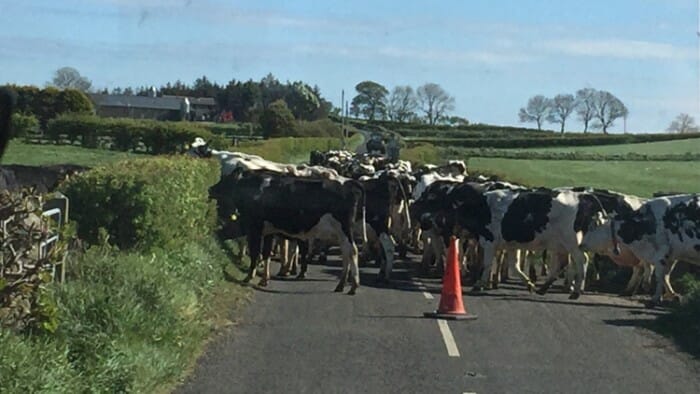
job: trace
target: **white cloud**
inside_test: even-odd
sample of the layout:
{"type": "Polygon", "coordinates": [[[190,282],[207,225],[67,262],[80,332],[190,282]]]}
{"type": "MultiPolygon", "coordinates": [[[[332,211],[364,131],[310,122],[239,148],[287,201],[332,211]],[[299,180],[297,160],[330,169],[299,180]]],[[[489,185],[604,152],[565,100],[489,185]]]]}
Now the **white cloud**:
{"type": "Polygon", "coordinates": [[[578,40],[563,39],[559,40],[552,40],[545,42],[542,46],[544,49],[569,55],[576,56],[602,57],[634,59],[680,60],[693,58],[695,55],[693,50],[689,48],[676,46],[670,44],[644,41],[617,39],[589,40],[578,40]]]}
{"type": "Polygon", "coordinates": [[[353,58],[379,57],[412,61],[423,61],[439,63],[458,63],[462,64],[473,63],[492,65],[499,65],[529,62],[535,60],[533,56],[520,53],[477,50],[455,50],[433,49],[403,48],[393,46],[375,47],[354,47],[331,45],[318,44],[314,45],[301,45],[294,47],[295,51],[305,54],[339,56],[353,58]]]}

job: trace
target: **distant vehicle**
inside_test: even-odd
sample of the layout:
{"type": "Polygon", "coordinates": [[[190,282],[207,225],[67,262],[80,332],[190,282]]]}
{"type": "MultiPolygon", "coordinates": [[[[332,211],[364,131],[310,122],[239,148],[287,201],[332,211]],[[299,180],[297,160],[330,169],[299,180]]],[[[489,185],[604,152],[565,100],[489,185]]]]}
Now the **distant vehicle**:
{"type": "Polygon", "coordinates": [[[370,137],[366,144],[367,152],[371,154],[374,153],[385,155],[386,151],[386,147],[383,141],[382,134],[377,132],[373,132],[370,137]]]}

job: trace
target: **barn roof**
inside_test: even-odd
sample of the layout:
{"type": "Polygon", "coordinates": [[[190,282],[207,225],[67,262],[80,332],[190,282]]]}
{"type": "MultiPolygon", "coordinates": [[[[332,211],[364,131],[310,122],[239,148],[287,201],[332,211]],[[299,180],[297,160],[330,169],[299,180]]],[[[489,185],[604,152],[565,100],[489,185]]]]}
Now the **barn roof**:
{"type": "Polygon", "coordinates": [[[97,94],[90,94],[90,97],[96,106],[105,107],[122,107],[145,108],[153,109],[180,110],[183,98],[175,97],[151,97],[127,95],[97,94]]]}

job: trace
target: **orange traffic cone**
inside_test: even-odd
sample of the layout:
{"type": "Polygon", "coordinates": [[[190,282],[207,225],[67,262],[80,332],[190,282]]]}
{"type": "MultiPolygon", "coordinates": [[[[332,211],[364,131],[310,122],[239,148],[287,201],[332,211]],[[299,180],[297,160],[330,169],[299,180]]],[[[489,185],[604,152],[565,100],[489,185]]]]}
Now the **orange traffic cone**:
{"type": "Polygon", "coordinates": [[[447,264],[444,274],[442,292],[438,310],[434,312],[425,312],[423,316],[428,317],[457,320],[476,319],[477,315],[468,314],[464,306],[462,298],[461,280],[459,272],[459,263],[457,241],[457,237],[451,236],[447,257],[447,264]]]}

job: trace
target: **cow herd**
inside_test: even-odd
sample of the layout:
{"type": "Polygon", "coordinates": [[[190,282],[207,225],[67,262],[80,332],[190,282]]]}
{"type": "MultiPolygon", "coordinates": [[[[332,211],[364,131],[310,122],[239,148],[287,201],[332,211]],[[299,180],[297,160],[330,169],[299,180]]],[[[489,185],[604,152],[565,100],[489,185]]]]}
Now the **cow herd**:
{"type": "MultiPolygon", "coordinates": [[[[535,289],[531,271],[525,268],[533,252],[542,252],[546,257],[547,279],[536,291],[543,295],[565,269],[570,283],[570,297],[576,299],[584,291],[589,255],[606,255],[617,264],[634,268],[626,292],[632,293],[642,284],[648,285],[654,272],[656,281],[651,304],[660,303],[664,288],[666,296],[676,296],[668,278],[678,260],[700,265],[700,196],[696,194],[677,194],[646,199],[605,190],[583,187],[559,188],[531,188],[468,174],[463,161],[451,161],[442,166],[424,165],[414,169],[408,161],[389,162],[385,157],[344,151],[311,152],[308,166],[278,163],[244,153],[212,150],[201,138],[196,138],[188,153],[196,157],[214,157],[221,162],[221,178],[210,190],[210,196],[217,201],[222,236],[229,238],[245,237],[251,263],[247,279],[254,278],[259,260],[265,265],[261,286],[269,281],[269,261],[275,241],[286,246],[283,250],[298,250],[299,278],[305,277],[308,262],[317,249],[331,245],[340,247],[344,269],[335,291],[342,291],[349,279],[353,295],[359,286],[359,244],[363,255],[373,257],[381,266],[377,281],[390,281],[395,256],[404,257],[409,249],[422,255],[422,267],[442,267],[446,242],[453,236],[459,237],[464,251],[464,271],[475,276],[475,291],[497,285],[492,276],[511,269],[531,291],[535,289]]],[[[10,120],[15,98],[8,90],[0,90],[0,158],[10,136],[10,120]]],[[[36,169],[15,166],[2,169],[0,181],[4,190],[16,187],[36,169]]],[[[82,167],[53,167],[41,169],[47,189],[53,188],[60,177],[87,169],[82,167]]],[[[283,273],[296,271],[289,253],[282,253],[284,258],[283,273]]]]}
{"type": "Polygon", "coordinates": [[[617,264],[634,268],[626,292],[635,292],[641,284],[649,285],[653,271],[657,282],[651,303],[660,303],[664,287],[668,296],[676,295],[668,279],[677,260],[700,264],[700,210],[698,194],[683,194],[645,199],[606,190],[583,187],[557,188],[530,188],[479,176],[469,176],[462,161],[451,161],[442,166],[424,165],[414,170],[408,161],[388,162],[385,157],[343,151],[311,152],[308,165],[294,165],[271,162],[259,156],[210,149],[199,137],[188,152],[195,157],[216,157],[222,165],[222,179],[210,188],[210,196],[217,200],[223,236],[229,238],[246,237],[251,264],[247,280],[254,278],[260,257],[265,267],[260,285],[267,285],[269,278],[269,261],[275,242],[291,243],[298,251],[302,277],[315,246],[329,243],[340,247],[344,269],[335,291],[341,291],[349,278],[353,295],[359,285],[358,263],[360,239],[363,254],[373,256],[380,266],[378,281],[389,282],[396,253],[401,257],[409,250],[422,254],[422,265],[442,267],[445,245],[451,236],[459,237],[464,250],[465,271],[476,274],[475,291],[494,286],[493,274],[511,268],[531,291],[536,289],[531,276],[525,274],[528,254],[542,252],[546,257],[547,279],[536,292],[544,294],[565,268],[570,284],[570,298],[576,299],[584,292],[589,255],[606,255],[617,264]]]}

